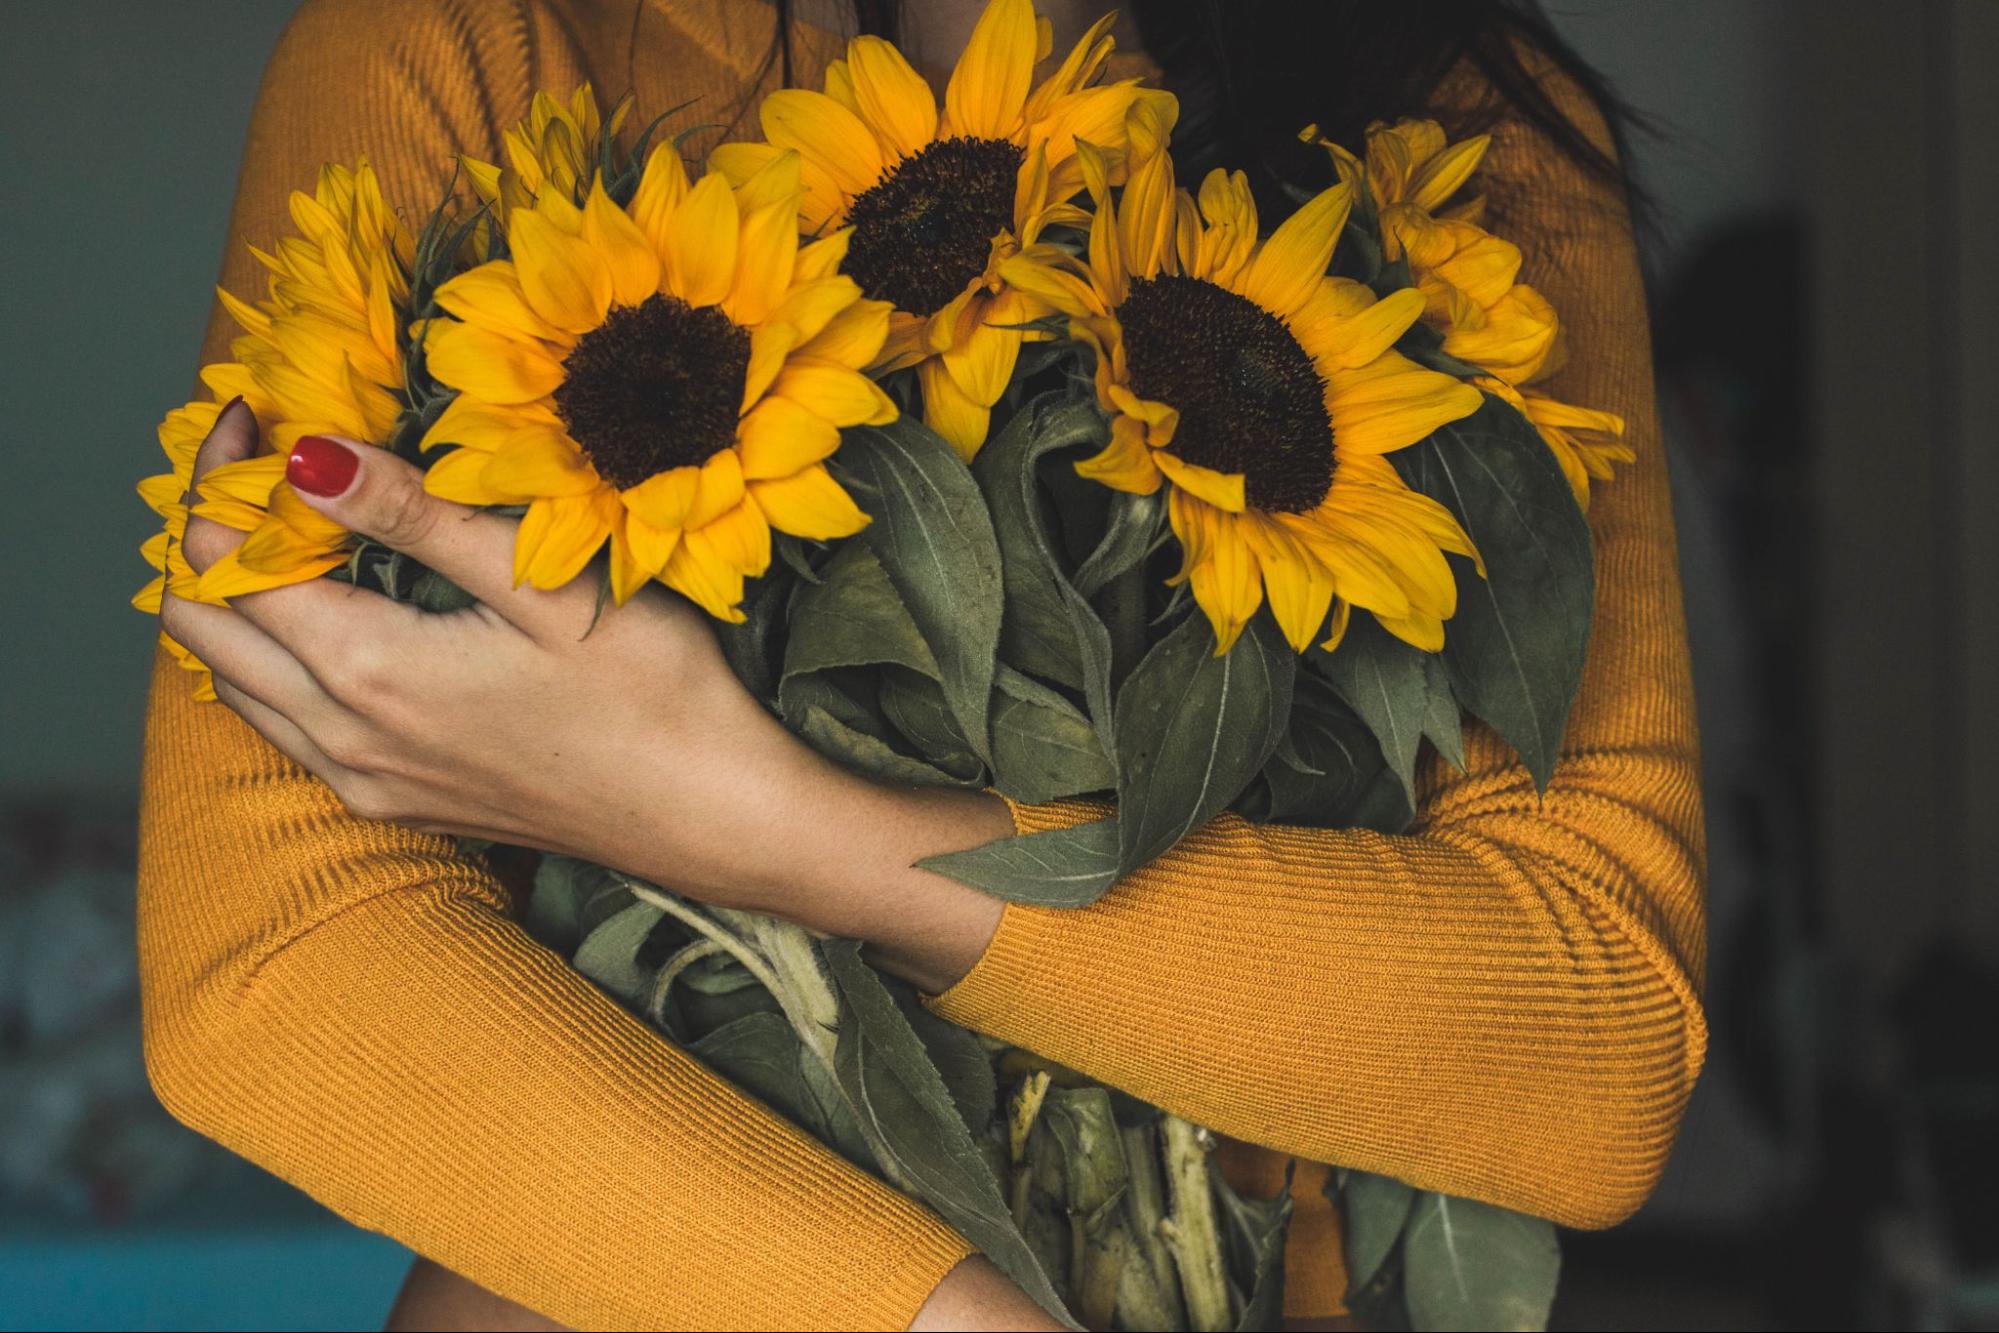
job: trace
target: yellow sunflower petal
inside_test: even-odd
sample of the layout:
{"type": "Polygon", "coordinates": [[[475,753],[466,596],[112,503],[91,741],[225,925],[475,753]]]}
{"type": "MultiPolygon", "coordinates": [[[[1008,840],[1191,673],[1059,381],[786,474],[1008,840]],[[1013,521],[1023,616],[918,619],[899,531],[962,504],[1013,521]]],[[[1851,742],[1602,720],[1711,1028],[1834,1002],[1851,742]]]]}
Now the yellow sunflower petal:
{"type": "MultiPolygon", "coordinates": [[[[700,467],[682,466],[657,474],[621,492],[620,497],[625,508],[659,533],[676,533],[686,526],[688,515],[693,509],[700,486],[700,467]]],[[[661,562],[647,562],[654,569],[661,568],[661,562]]]]}
{"type": "Polygon", "coordinates": [[[1412,180],[1408,197],[1410,203],[1434,213],[1464,184],[1478,167],[1490,143],[1490,136],[1482,134],[1462,141],[1435,154],[1420,169],[1412,180]]]}
{"type": "Polygon", "coordinates": [[[612,300],[613,282],[609,267],[587,242],[565,230],[541,210],[516,211],[508,220],[508,239],[520,285],[530,305],[547,323],[577,335],[599,325],[612,300]]]}
{"type": "Polygon", "coordinates": [[[848,198],[862,193],[878,182],[884,169],[880,148],[866,124],[854,113],[825,94],[804,89],[782,89],[768,95],[760,109],[761,125],[770,144],[799,151],[806,166],[824,173],[838,190],[848,198]]]}
{"type": "Polygon", "coordinates": [[[562,365],[542,350],[540,345],[505,337],[473,325],[441,320],[431,324],[426,340],[427,370],[439,381],[491,404],[531,403],[551,393],[563,382],[562,365]]]}
{"type": "Polygon", "coordinates": [[[581,496],[597,489],[603,484],[592,465],[562,432],[544,431],[523,432],[501,450],[491,455],[480,477],[491,488],[521,497],[581,496]]]}
{"type": "Polygon", "coordinates": [[[744,476],[751,480],[766,480],[790,475],[835,453],[839,443],[839,429],[810,410],[784,397],[766,397],[739,423],[737,449],[744,476]]]}
{"type": "Polygon", "coordinates": [[[729,294],[722,303],[724,312],[737,324],[751,328],[763,322],[782,299],[791,283],[798,242],[796,191],[791,197],[750,211],[742,220],[735,273],[729,294]]]}
{"type": "Polygon", "coordinates": [[[465,322],[504,336],[538,339],[551,342],[568,342],[566,335],[541,317],[527,301],[512,260],[491,261],[451,278],[436,289],[434,298],[443,309],[465,322]]]}
{"type": "Polygon", "coordinates": [[[535,499],[522,519],[516,538],[515,581],[546,590],[562,587],[579,575],[611,533],[616,496],[600,492],[585,495],[535,499]]]}
{"type": "Polygon", "coordinates": [[[1278,521],[1253,513],[1242,520],[1242,532],[1257,557],[1273,614],[1293,651],[1304,652],[1325,623],[1334,597],[1333,580],[1307,546],[1278,521]]]}
{"type": "Polygon", "coordinates": [[[1425,616],[1397,617],[1383,615],[1377,612],[1375,616],[1379,623],[1392,634],[1423,652],[1440,652],[1444,646],[1445,636],[1443,624],[1438,618],[1425,616]]]}
{"type": "Polygon", "coordinates": [[[853,303],[840,312],[813,338],[798,348],[798,354],[859,370],[869,367],[881,353],[888,333],[892,308],[887,302],[862,300],[853,303]]]}
{"type": "Polygon", "coordinates": [[[923,401],[925,423],[953,446],[961,458],[970,461],[984,442],[990,422],[990,407],[976,402],[959,388],[939,358],[931,358],[921,363],[918,369],[923,401]]]}
{"type": "Polygon", "coordinates": [[[612,598],[619,605],[624,605],[643,587],[652,573],[639,563],[628,540],[629,514],[620,509],[613,520],[608,560],[612,598]]]}
{"type": "Polygon", "coordinates": [[[707,522],[690,528],[683,538],[711,546],[729,566],[745,576],[759,576],[768,569],[771,556],[771,529],[758,504],[745,493],[739,493],[736,503],[707,522]]]}
{"type": "Polygon", "coordinates": [[[771,393],[790,399],[837,426],[866,424],[881,425],[896,419],[896,407],[879,386],[867,376],[836,363],[795,356],[788,361],[772,385],[771,393]]]}
{"type": "Polygon", "coordinates": [[[1209,619],[1217,640],[1216,656],[1227,653],[1263,601],[1263,587],[1257,561],[1241,533],[1239,518],[1216,510],[1182,491],[1172,491],[1168,508],[1176,533],[1199,529],[1198,541],[1187,544],[1190,552],[1199,552],[1187,575],[1196,602],[1209,619]]]}
{"type": "Polygon", "coordinates": [[[990,0],[978,21],[948,83],[945,96],[946,134],[992,139],[1010,139],[1018,132],[1036,61],[1037,31],[1031,0],[990,0]]]}
{"type": "Polygon", "coordinates": [[[609,200],[600,176],[594,179],[583,212],[582,238],[592,246],[610,272],[613,302],[622,305],[639,305],[660,291],[661,259],[650,240],[627,213],[609,200]]]}
{"type": "Polygon", "coordinates": [[[663,529],[654,526],[630,508],[630,492],[626,492],[627,507],[623,527],[624,539],[633,561],[651,577],[657,577],[666,566],[680,540],[681,530],[677,525],[663,529]]]}
{"type": "Polygon", "coordinates": [[[1335,185],[1320,193],[1286,219],[1256,253],[1239,285],[1241,294],[1281,318],[1291,315],[1306,303],[1324,277],[1334,249],[1351,207],[1352,191],[1344,185],[1335,185]]]}
{"type": "Polygon", "coordinates": [[[807,539],[825,541],[857,533],[869,520],[845,490],[830,475],[823,464],[814,464],[789,477],[753,482],[748,488],[772,528],[807,539]]]}
{"type": "Polygon", "coordinates": [[[1142,495],[1156,493],[1163,480],[1154,451],[1144,443],[1144,424],[1130,416],[1118,415],[1112,419],[1110,440],[1100,452],[1075,464],[1078,474],[1118,490],[1142,495]]]}
{"type": "Polygon", "coordinates": [[[424,474],[424,488],[429,494],[457,503],[471,505],[494,505],[515,503],[525,497],[497,489],[483,480],[483,471],[493,455],[483,449],[455,448],[434,462],[424,474]]]}
{"type": "Polygon", "coordinates": [[[1340,371],[1331,377],[1325,401],[1341,452],[1386,453],[1415,443],[1443,425],[1475,413],[1484,401],[1478,390],[1447,375],[1422,368],[1392,350],[1366,366],[1340,371]]]}
{"type": "Polygon", "coordinates": [[[687,532],[677,544],[660,575],[661,580],[690,599],[716,619],[731,623],[741,623],[745,618],[739,607],[743,592],[743,573],[731,566],[716,548],[715,543],[698,532],[687,532]]]}
{"type": "Polygon", "coordinates": [[[698,471],[695,497],[686,519],[686,526],[690,528],[704,527],[740,505],[746,492],[745,466],[734,449],[723,449],[707,460],[698,471]]]}
{"type": "Polygon", "coordinates": [[[1226,474],[1179,459],[1166,449],[1154,450],[1154,462],[1176,487],[1193,495],[1213,506],[1233,514],[1242,513],[1245,507],[1245,478],[1243,474],[1226,474]]]}
{"type": "Polygon", "coordinates": [[[855,104],[861,116],[893,158],[913,156],[936,137],[938,114],[936,101],[928,85],[894,46],[878,37],[858,36],[848,46],[848,67],[855,104]]]}
{"type": "Polygon", "coordinates": [[[669,222],[664,247],[664,288],[694,308],[717,305],[728,295],[734,280],[739,236],[739,218],[735,197],[726,178],[718,172],[709,174],[693,187],[669,222]]]}
{"type": "Polygon", "coordinates": [[[1304,350],[1324,369],[1354,367],[1374,361],[1389,349],[1423,315],[1424,296],[1414,288],[1402,288],[1379,300],[1364,284],[1341,278],[1324,279],[1316,293],[1289,323],[1304,350]]]}
{"type": "Polygon", "coordinates": [[[982,323],[940,358],[956,385],[971,401],[988,407],[997,402],[1011,380],[1023,338],[1019,331],[982,323]]]}

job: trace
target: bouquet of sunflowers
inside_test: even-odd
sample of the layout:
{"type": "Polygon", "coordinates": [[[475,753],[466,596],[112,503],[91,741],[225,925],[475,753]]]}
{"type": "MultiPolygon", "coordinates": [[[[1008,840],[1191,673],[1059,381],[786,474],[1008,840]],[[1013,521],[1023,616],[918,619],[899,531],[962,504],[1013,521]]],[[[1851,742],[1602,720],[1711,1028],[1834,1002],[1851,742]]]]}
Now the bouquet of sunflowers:
{"type": "MultiPolygon", "coordinates": [[[[217,402],[176,408],[159,431],[173,470],[140,486],[166,524],[144,552],[161,574],[137,599],[156,609],[163,588],[208,601],[321,576],[347,579],[442,612],[469,600],[435,573],[337,528],[283,484],[288,448],[307,433],[376,441],[422,466],[433,494],[519,515],[515,578],[543,589],[590,577],[619,604],[656,579],[708,611],[743,684],[810,745],[879,781],[990,788],[1024,803],[1088,794],[1115,798],[1108,818],[934,859],[929,867],[1008,900],[1080,907],[1217,815],[1397,832],[1413,818],[1419,747],[1459,762],[1462,713],[1491,724],[1545,785],[1580,675],[1593,595],[1587,488],[1629,456],[1616,417],[1535,393],[1559,358],[1559,321],[1464,191],[1486,146],[1417,121],[1375,128],[1360,159],[1328,143],[1330,185],[1266,232],[1243,173],[1213,172],[1190,194],[1173,176],[1174,99],[1135,81],[1105,81],[1108,18],[1037,83],[1048,35],[1026,0],[992,0],[940,105],[893,45],[858,37],[818,90],[781,90],[762,104],[763,142],[722,144],[692,176],[679,143],[620,133],[628,108],[538,95],[500,165],[476,162],[415,235],[384,201],[368,165],[327,167],[274,254],[266,300],[222,295],[243,336],[202,378],[218,401],[241,394],[274,452],[220,468],[202,482],[196,511],[248,534],[239,550],[197,577],[177,550],[194,456],[217,402]]],[[[540,861],[529,926],[693,1054],[854,1160],[931,1205],[1050,1309],[1094,1327],[1256,1329],[1279,1319],[1288,1201],[1240,1198],[1209,1166],[1207,1130],[938,1018],[844,942],[686,899],[608,868],[549,855],[540,861]]],[[[1370,1322],[1402,1326],[1532,1325],[1545,1319],[1557,1260],[1547,1224],[1358,1172],[1337,1172],[1355,1302],[1370,1322]]]]}

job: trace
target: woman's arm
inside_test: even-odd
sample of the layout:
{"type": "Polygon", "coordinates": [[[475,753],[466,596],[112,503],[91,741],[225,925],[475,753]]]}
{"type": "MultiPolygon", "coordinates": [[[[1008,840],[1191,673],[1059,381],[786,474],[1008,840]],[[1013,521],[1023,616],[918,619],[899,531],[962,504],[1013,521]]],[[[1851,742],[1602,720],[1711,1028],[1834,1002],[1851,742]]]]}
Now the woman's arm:
{"type": "MultiPolygon", "coordinates": [[[[148,1067],[162,1101],[185,1121],[303,1188],[356,1223],[385,1232],[505,1296],[577,1327],[901,1327],[917,1315],[973,1318],[951,1300],[969,1289],[997,1328],[1038,1316],[933,1215],[838,1159],[732,1089],[608,1001],[513,924],[502,888],[440,839],[349,817],[328,791],[220,706],[193,702],[187,675],[159,657],[147,727],[139,914],[148,1067]]],[[[572,87],[582,72],[541,5],[371,2],[305,4],[272,60],[256,108],[229,237],[223,284],[248,295],[262,282],[246,245],[269,246],[283,231],[287,192],[310,183],[322,162],[370,155],[392,200],[423,202],[444,185],[457,150],[494,153],[498,126],[521,111],[535,86],[572,87]]],[[[218,309],[206,345],[209,360],[223,356],[230,332],[218,309]]]]}

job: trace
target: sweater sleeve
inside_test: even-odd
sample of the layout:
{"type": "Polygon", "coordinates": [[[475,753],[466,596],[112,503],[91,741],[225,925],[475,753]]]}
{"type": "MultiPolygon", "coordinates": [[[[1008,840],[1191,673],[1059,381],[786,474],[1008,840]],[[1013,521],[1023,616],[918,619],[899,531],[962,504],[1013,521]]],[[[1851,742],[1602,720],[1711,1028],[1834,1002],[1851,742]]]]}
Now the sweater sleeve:
{"type": "MultiPolygon", "coordinates": [[[[1628,218],[1617,191],[1588,177],[1522,125],[1501,125],[1481,179],[1503,211],[1496,223],[1529,254],[1523,278],[1541,288],[1564,318],[1570,364],[1544,387],[1555,398],[1621,412],[1638,461],[1591,492],[1598,598],[1584,676],[1553,783],[1540,798],[1521,764],[1487,728],[1468,730],[1463,774],[1428,760],[1415,826],[1401,837],[1218,820],[1081,911],[1009,905],[985,956],[934,1004],[943,1015],[1076,1068],[1232,1136],[1311,1160],[1351,1166],[1585,1227],[1609,1226],[1634,1210],[1657,1181],[1703,1055],[1703,838],[1694,714],[1665,461],[1655,418],[1644,298],[1628,218]]],[[[1021,832],[1060,827],[1105,813],[1083,802],[1014,808],[1021,832]]],[[[1571,86],[1551,84],[1556,100],[1609,147],[1601,116],[1571,86]]]]}
{"type": "MultiPolygon", "coordinates": [[[[158,1096],[181,1120],[304,1189],[355,1223],[385,1233],[501,1295],[576,1327],[902,1328],[969,1247],[936,1216],[846,1163],[710,1073],[596,991],[514,924],[501,886],[438,839],[348,816],[326,787],[279,755],[226,708],[192,700],[189,677],[159,656],[146,731],[138,918],[147,1062],[158,1096]]],[[[321,162],[369,154],[391,199],[421,218],[460,148],[494,149],[498,126],[521,113],[535,80],[573,84],[556,40],[534,41],[538,9],[470,0],[308,2],[272,59],[257,104],[230,234],[223,282],[237,292],[261,290],[246,248],[280,236],[287,192],[310,185],[321,162]]],[[[228,332],[218,312],[207,339],[210,359],[222,355],[228,332]]]]}

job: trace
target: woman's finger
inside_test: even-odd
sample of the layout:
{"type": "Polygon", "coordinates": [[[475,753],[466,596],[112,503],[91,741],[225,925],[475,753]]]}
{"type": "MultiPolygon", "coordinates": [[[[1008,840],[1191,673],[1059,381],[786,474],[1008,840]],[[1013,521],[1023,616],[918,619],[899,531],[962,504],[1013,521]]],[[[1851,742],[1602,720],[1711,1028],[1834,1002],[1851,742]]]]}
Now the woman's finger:
{"type": "Polygon", "coordinates": [[[233,609],[168,596],[163,599],[160,615],[162,629],[206,664],[217,677],[226,679],[270,708],[297,720],[335,705],[320,683],[291,652],[233,609]]]}
{"type": "Polygon", "coordinates": [[[438,498],[424,491],[422,472],[388,451],[330,437],[304,437],[293,447],[286,476],[307,504],[339,523],[414,558],[443,575],[533,637],[560,634],[573,639],[585,629],[596,609],[595,593],[579,581],[559,590],[545,591],[514,584],[514,548],[517,522],[438,498]]]}
{"type": "Polygon", "coordinates": [[[217,672],[213,683],[218,698],[283,754],[322,781],[331,785],[347,777],[347,771],[334,762],[293,722],[275,709],[255,698],[217,672]]]}

